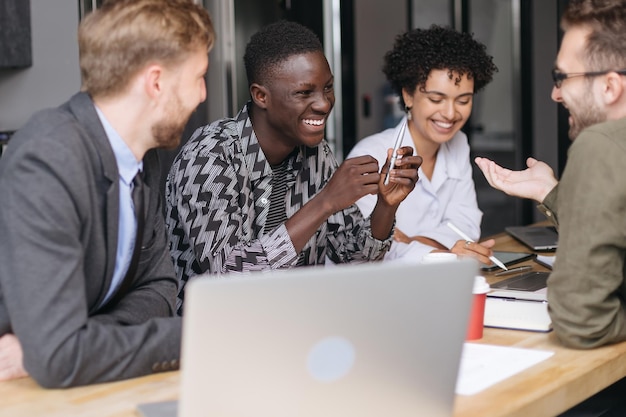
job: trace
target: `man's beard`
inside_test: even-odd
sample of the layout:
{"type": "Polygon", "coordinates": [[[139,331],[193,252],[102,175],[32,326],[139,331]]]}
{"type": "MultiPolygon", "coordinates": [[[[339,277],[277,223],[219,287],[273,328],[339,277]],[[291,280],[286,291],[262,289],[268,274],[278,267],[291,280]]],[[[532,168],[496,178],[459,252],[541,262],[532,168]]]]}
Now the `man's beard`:
{"type": "MultiPolygon", "coordinates": [[[[596,104],[596,102],[592,99],[587,98],[586,100],[584,99],[574,101],[573,105],[568,106],[570,110],[570,115],[573,122],[569,128],[569,136],[571,140],[575,140],[582,130],[593,125],[603,122],[607,120],[606,112],[596,104]],[[579,109],[575,112],[573,110],[575,109],[579,109]]],[[[587,97],[592,97],[590,91],[587,97]]]]}
{"type": "Polygon", "coordinates": [[[158,148],[169,149],[175,149],[180,143],[183,132],[192,112],[184,109],[180,99],[177,96],[171,100],[167,110],[167,114],[170,118],[167,120],[163,120],[157,123],[152,126],[152,134],[158,148]]]}

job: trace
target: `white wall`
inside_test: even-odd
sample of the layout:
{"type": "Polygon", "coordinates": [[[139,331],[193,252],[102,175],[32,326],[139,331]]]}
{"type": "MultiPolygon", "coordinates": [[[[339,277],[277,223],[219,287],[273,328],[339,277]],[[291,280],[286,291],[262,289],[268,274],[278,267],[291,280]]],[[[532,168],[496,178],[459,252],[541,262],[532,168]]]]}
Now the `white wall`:
{"type": "Polygon", "coordinates": [[[0,130],[15,130],[22,126],[34,112],[43,108],[57,106],[65,101],[80,88],[80,73],[78,63],[77,28],[78,22],[78,0],[31,0],[31,28],[33,65],[28,68],[7,70],[0,68],[0,130]]]}

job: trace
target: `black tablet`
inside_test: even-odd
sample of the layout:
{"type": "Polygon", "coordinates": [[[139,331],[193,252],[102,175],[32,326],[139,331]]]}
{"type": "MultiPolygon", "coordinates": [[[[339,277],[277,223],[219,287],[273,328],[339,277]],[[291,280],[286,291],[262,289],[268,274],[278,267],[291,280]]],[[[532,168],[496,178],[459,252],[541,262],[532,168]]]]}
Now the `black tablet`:
{"type": "MultiPolygon", "coordinates": [[[[520,252],[494,251],[494,256],[502,262],[506,267],[526,260],[533,259],[536,255],[532,253],[520,252]]],[[[486,265],[483,264],[481,268],[484,271],[491,271],[496,270],[499,268],[496,264],[486,265]]]]}

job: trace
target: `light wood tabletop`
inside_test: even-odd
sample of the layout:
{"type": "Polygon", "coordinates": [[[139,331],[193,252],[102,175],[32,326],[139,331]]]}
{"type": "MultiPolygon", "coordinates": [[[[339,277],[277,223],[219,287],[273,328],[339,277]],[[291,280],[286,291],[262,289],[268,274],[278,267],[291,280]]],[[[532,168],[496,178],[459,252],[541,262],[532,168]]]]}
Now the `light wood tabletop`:
{"type": "Polygon", "coordinates": [[[117,382],[93,385],[68,389],[44,389],[40,387],[30,378],[24,378],[0,383],[0,417],[33,417],[37,416],[68,417],[135,417],[139,415],[136,410],[138,404],[160,401],[173,400],[178,398],[180,371],[163,373],[117,382]]]}
{"type": "MultiPolygon", "coordinates": [[[[472,396],[456,396],[454,417],[474,417],[478,416],[499,417],[555,416],[626,376],[626,342],[590,350],[575,350],[562,347],[553,333],[540,333],[486,328],[482,339],[478,343],[547,350],[555,352],[550,358],[472,396]]],[[[136,405],[143,403],[177,399],[179,389],[179,372],[169,372],[124,381],[62,390],[48,390],[38,387],[32,379],[26,378],[0,383],[0,416],[26,416],[137,417],[136,405]]],[[[496,240],[496,249],[506,251],[528,251],[507,235],[497,235],[496,240]]],[[[523,263],[533,265],[535,270],[546,270],[530,260],[523,263]]],[[[486,273],[488,280],[492,283],[498,280],[490,273],[486,273]]]]}
{"type": "MultiPolygon", "coordinates": [[[[580,350],[565,348],[558,340],[554,332],[545,333],[485,328],[483,338],[476,343],[554,351],[554,355],[548,359],[472,396],[456,396],[454,417],[488,416],[493,417],[543,417],[555,416],[588,398],[599,391],[626,376],[626,342],[589,350],[580,350]]],[[[496,241],[495,249],[502,251],[533,252],[503,232],[495,237],[496,241]]],[[[484,274],[491,285],[510,276],[495,277],[493,272],[484,274]]],[[[514,265],[533,265],[533,270],[542,271],[548,270],[531,260],[514,265]]],[[[540,252],[546,256],[554,253],[540,252]]]]}

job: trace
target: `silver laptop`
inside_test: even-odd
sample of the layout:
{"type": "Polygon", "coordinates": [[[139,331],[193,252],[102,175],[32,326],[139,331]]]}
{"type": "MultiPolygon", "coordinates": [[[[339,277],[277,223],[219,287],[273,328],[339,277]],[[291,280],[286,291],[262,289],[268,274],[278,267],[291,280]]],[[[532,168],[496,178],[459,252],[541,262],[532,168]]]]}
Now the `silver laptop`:
{"type": "Polygon", "coordinates": [[[505,231],[513,237],[530,248],[536,251],[553,251],[557,249],[558,243],[558,233],[555,227],[549,226],[510,226],[505,228],[505,231]]]}
{"type": "Polygon", "coordinates": [[[427,265],[381,263],[325,268],[301,268],[280,272],[254,274],[244,278],[198,279],[188,283],[183,322],[182,371],[178,417],[213,416],[300,416],[424,416],[435,417],[452,415],[458,369],[469,316],[473,280],[479,265],[470,260],[427,265]]]}

